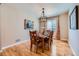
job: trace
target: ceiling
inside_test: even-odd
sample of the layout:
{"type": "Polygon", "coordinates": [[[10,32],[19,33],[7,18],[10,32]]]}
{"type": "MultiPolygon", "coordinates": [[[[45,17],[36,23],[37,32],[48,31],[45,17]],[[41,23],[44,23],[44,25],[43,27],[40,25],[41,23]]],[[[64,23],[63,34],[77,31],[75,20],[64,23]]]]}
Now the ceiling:
{"type": "Polygon", "coordinates": [[[12,7],[13,7],[17,9],[26,13],[30,15],[34,15],[38,17],[40,17],[41,16],[42,8],[45,8],[45,15],[48,16],[55,16],[60,14],[64,12],[68,12],[69,8],[74,5],[76,4],[73,4],[69,3],[71,4],[65,3],[10,3],[8,4],[4,4],[12,7]]]}

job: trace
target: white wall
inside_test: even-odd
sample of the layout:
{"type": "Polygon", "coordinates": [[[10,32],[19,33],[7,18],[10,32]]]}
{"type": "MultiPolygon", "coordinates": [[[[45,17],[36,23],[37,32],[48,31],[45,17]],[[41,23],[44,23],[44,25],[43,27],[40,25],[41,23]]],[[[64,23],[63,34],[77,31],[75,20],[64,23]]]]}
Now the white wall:
{"type": "Polygon", "coordinates": [[[68,12],[64,13],[60,15],[59,14],[59,18],[60,30],[60,36],[61,40],[67,40],[68,38],[68,13],[66,13],[68,12]]]}
{"type": "Polygon", "coordinates": [[[79,30],[69,30],[69,42],[74,54],[79,56],[79,30]]]}
{"type": "MultiPolygon", "coordinates": [[[[70,46],[72,49],[74,53],[74,54],[79,56],[79,30],[71,30],[69,27],[69,42],[70,46]]],[[[69,16],[74,7],[74,5],[70,8],[69,14],[69,16]]],[[[79,16],[79,15],[78,14],[78,16],[79,16]]],[[[70,20],[70,19],[69,18],[69,20],[70,20]]]]}
{"type": "MultiPolygon", "coordinates": [[[[34,29],[37,30],[39,29],[38,20],[38,18],[34,17],[36,15],[33,14],[32,16],[32,14],[29,10],[28,12],[28,8],[27,10],[21,9],[18,8],[18,6],[9,4],[2,4],[1,7],[1,35],[2,47],[5,47],[13,44],[16,43],[16,39],[20,39],[20,41],[28,40],[29,38],[29,29],[24,30],[24,21],[25,17],[26,19],[34,21],[34,29]]],[[[19,7],[24,7],[20,5],[19,7]]],[[[27,7],[25,6],[24,6],[25,8],[27,7]]]]}

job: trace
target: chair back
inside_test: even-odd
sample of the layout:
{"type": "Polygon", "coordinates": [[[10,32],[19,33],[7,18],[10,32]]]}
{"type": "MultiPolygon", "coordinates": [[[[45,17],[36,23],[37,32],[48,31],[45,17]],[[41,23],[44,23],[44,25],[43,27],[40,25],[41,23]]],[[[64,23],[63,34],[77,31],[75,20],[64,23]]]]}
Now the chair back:
{"type": "Polygon", "coordinates": [[[32,44],[36,42],[37,36],[37,32],[35,31],[29,31],[30,35],[30,39],[32,43],[32,44]]]}
{"type": "Polygon", "coordinates": [[[49,36],[50,41],[52,41],[53,35],[53,31],[50,31],[49,36]]]}

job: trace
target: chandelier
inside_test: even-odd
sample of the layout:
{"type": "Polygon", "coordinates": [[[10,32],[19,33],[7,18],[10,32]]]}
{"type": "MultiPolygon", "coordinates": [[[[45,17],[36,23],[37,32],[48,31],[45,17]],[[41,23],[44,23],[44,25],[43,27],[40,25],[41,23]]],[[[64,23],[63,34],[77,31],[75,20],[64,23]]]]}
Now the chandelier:
{"type": "Polygon", "coordinates": [[[43,22],[43,20],[46,21],[47,17],[45,15],[45,8],[42,8],[42,10],[41,17],[38,19],[42,19],[43,22]]]}

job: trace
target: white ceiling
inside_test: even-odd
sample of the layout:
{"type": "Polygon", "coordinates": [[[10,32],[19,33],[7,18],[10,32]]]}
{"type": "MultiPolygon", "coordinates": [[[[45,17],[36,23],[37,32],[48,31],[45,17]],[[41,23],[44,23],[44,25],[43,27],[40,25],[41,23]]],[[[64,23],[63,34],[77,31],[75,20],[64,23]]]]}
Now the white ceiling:
{"type": "MultiPolygon", "coordinates": [[[[25,13],[31,14],[36,16],[39,17],[40,17],[42,10],[40,9],[45,8],[45,15],[48,16],[55,16],[60,14],[64,12],[67,12],[71,6],[76,5],[74,4],[70,4],[66,3],[68,4],[64,3],[66,4],[62,3],[64,4],[60,3],[56,4],[58,3],[40,3],[42,4],[37,3],[33,4],[35,3],[12,3],[14,4],[11,3],[9,4],[7,4],[7,5],[15,8],[21,11],[25,11],[25,13]]],[[[5,5],[6,5],[6,4],[5,3],[5,5]]]]}

